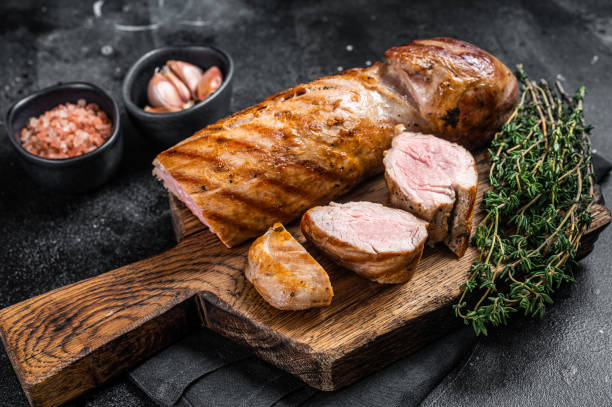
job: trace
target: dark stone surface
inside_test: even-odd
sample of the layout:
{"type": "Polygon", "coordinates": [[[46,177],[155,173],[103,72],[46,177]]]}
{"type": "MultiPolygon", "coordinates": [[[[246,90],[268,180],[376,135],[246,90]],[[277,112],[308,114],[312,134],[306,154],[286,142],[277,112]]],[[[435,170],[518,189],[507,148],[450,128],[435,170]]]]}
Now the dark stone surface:
{"type": "MultiPolygon", "coordinates": [[[[612,83],[612,3],[606,1],[502,2],[460,2],[433,0],[417,2],[362,1],[332,2],[301,2],[228,0],[223,2],[167,1],[164,11],[155,7],[157,2],[106,1],[102,17],[95,17],[91,2],[4,0],[0,5],[0,78],[0,109],[4,112],[12,101],[34,90],[61,81],[83,80],[95,83],[119,98],[122,78],[129,66],[143,53],[157,46],[184,44],[213,44],[230,52],[237,63],[232,110],[243,108],[287,86],[379,59],[387,48],[415,38],[448,35],[476,43],[511,66],[522,62],[531,77],[562,78],[568,90],[584,83],[589,90],[585,107],[586,117],[594,126],[593,145],[608,157],[612,155],[612,117],[610,110],[612,83]],[[124,31],[128,24],[157,24],[157,30],[124,31]]],[[[119,173],[99,191],[76,197],[61,196],[44,191],[31,182],[20,167],[2,128],[0,136],[0,239],[0,308],[49,290],[149,256],[172,246],[173,239],[165,190],[150,176],[150,163],[156,152],[145,139],[127,126],[125,131],[127,150],[119,173]]],[[[425,401],[424,405],[612,405],[612,228],[604,231],[593,253],[583,261],[577,275],[578,284],[563,290],[551,311],[540,321],[519,318],[481,340],[469,360],[447,377],[425,401]]],[[[121,377],[70,404],[77,406],[147,406],[152,404],[137,388],[121,377]]],[[[19,406],[27,404],[4,350],[0,354],[0,406],[19,406]]],[[[603,194],[612,198],[612,184],[604,181],[603,194]]]]}

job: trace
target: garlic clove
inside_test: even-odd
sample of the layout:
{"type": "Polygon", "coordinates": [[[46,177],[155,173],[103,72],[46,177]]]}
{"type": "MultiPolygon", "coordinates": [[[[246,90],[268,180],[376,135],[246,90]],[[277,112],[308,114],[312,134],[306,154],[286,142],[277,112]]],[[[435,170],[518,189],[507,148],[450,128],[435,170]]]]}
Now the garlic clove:
{"type": "Polygon", "coordinates": [[[177,77],[187,86],[190,91],[193,98],[196,98],[197,87],[200,80],[203,74],[200,68],[192,64],[182,61],[170,60],[165,63],[177,77]]]}
{"type": "Polygon", "coordinates": [[[198,84],[197,91],[197,98],[200,102],[205,99],[217,90],[221,85],[223,81],[223,76],[219,68],[215,66],[211,66],[203,75],[201,79],[198,84]]]}
{"type": "Polygon", "coordinates": [[[186,103],[191,100],[191,95],[190,91],[186,85],[166,66],[161,69],[160,73],[170,81],[175,87],[183,103],[186,103]]]}
{"type": "Polygon", "coordinates": [[[169,113],[176,112],[182,110],[181,108],[172,106],[167,106],[155,107],[145,106],[144,110],[147,112],[154,113],[169,113]]]}
{"type": "Polygon", "coordinates": [[[176,88],[170,80],[158,72],[155,72],[149,82],[147,89],[147,94],[149,102],[153,107],[182,107],[183,103],[176,88]]]}

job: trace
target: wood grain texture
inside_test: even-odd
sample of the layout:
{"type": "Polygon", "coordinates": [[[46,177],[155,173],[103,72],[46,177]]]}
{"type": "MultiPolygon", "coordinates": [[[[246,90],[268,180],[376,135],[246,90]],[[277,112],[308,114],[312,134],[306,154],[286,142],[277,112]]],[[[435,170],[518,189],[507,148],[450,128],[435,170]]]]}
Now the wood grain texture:
{"type": "MultiPolygon", "coordinates": [[[[179,202],[171,197],[174,228],[180,241],[176,247],[159,255],[50,292],[0,310],[0,336],[25,392],[33,406],[56,406],[88,390],[169,345],[202,324],[237,342],[246,345],[262,358],[296,375],[312,386],[325,390],[332,390],[346,385],[408,354],[452,329],[458,323],[450,310],[477,252],[470,247],[465,256],[458,260],[446,247],[427,248],[412,280],[403,285],[378,285],[335,265],[305,240],[296,224],[287,227],[328,272],[336,295],[329,307],[297,312],[279,311],[266,304],[243,275],[249,243],[228,250],[179,202]]],[[[362,185],[341,201],[364,200],[387,203],[388,195],[382,176],[362,185]]],[[[610,211],[596,204],[593,208],[594,221],[583,245],[584,254],[591,249],[598,233],[610,222],[610,211]]],[[[479,172],[483,174],[487,169],[484,155],[477,156],[479,172]]],[[[486,187],[486,178],[481,176],[478,201],[486,187]]],[[[475,223],[481,219],[477,211],[475,223]]]]}

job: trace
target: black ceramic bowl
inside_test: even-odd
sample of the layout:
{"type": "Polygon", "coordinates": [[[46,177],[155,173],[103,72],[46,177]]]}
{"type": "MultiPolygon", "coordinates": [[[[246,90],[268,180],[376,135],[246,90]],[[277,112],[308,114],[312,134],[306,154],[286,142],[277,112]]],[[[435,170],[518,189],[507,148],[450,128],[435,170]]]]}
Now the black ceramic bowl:
{"type": "Polygon", "coordinates": [[[190,136],[207,125],[227,115],[229,109],[232,89],[233,67],[233,61],[227,53],[212,47],[190,46],[186,47],[168,47],[152,50],[140,58],[129,70],[124,80],[122,93],[125,106],[133,121],[145,137],[151,137],[163,148],[169,147],[190,136]],[[219,89],[206,99],[185,110],[171,113],[155,113],[145,112],[144,107],[148,104],[147,95],[147,86],[156,68],[164,66],[167,60],[180,60],[196,65],[204,70],[214,65],[220,68],[223,75],[223,82],[219,89]]]}
{"type": "Polygon", "coordinates": [[[94,189],[107,181],[119,165],[123,151],[123,141],[121,133],[120,116],[117,104],[110,95],[98,87],[88,83],[78,82],[71,82],[50,87],[32,94],[20,100],[10,107],[6,114],[6,125],[9,139],[18,153],[21,163],[28,174],[39,184],[50,189],[63,192],[76,193],[94,189]],[[64,159],[50,159],[37,156],[27,151],[22,145],[19,139],[19,133],[27,124],[31,117],[36,117],[57,106],[68,102],[76,104],[79,99],[84,99],[89,103],[95,103],[106,113],[113,124],[113,130],[111,136],[100,146],[96,149],[83,155],[64,159]]]}

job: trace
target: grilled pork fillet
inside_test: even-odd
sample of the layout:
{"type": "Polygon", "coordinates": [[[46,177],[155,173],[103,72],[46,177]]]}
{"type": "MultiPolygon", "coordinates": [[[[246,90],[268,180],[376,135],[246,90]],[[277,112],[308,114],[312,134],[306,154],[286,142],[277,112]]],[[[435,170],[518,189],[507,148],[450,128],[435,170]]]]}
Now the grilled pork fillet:
{"type": "Polygon", "coordinates": [[[516,80],[509,70],[491,55],[467,43],[446,38],[413,42],[387,51],[387,62],[362,69],[354,69],[289,89],[207,127],[159,155],[154,162],[154,173],[229,248],[262,233],[275,222],[289,222],[311,207],[326,203],[342,195],[368,177],[382,172],[383,151],[389,148],[396,124],[403,124],[409,129],[423,130],[451,138],[472,146],[484,144],[516,103],[517,89],[516,80]]]}
{"type": "Polygon", "coordinates": [[[385,177],[391,197],[391,205],[409,211],[415,215],[430,222],[429,233],[429,244],[444,241],[451,250],[460,257],[464,254],[469,242],[477,190],[477,172],[473,156],[461,146],[434,136],[405,132],[394,137],[391,149],[386,152],[384,157],[385,177]]]}
{"type": "Polygon", "coordinates": [[[301,221],[301,230],[305,237],[338,263],[366,278],[381,283],[403,283],[411,278],[421,257],[427,236],[427,223],[404,211],[386,207],[378,203],[364,202],[353,202],[345,204],[337,204],[332,202],[328,206],[312,208],[305,213],[301,221]]]}
{"type": "Polygon", "coordinates": [[[276,223],[265,234],[254,241],[248,253],[248,262],[245,271],[246,278],[251,282],[259,293],[269,304],[278,309],[285,310],[302,310],[314,307],[330,305],[333,296],[333,292],[329,278],[325,270],[307,252],[304,248],[280,223],[276,223]]]}

